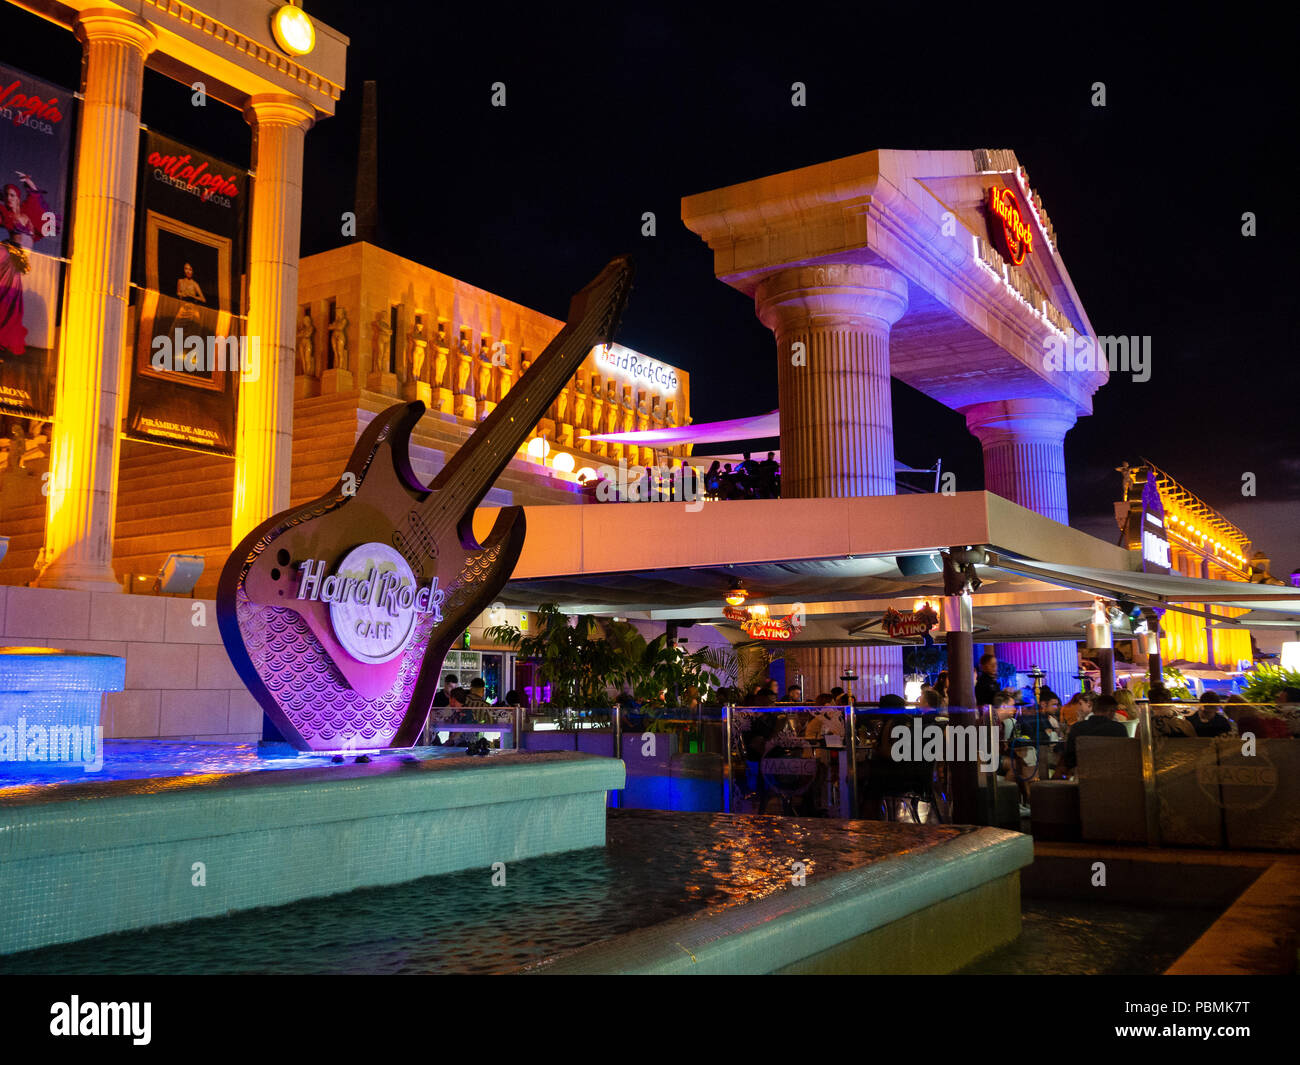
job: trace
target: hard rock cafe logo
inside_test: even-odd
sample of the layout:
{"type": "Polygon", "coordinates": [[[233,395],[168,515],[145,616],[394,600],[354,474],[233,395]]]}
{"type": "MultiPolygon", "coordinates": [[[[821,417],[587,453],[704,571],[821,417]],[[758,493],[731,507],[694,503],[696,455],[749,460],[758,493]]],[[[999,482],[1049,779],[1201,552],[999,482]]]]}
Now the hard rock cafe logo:
{"type": "Polygon", "coordinates": [[[1001,223],[1003,251],[1015,266],[1023,263],[1028,253],[1033,252],[1033,232],[1022,216],[1019,205],[1012,189],[995,187],[989,188],[989,208],[993,214],[1001,223]]]}
{"type": "Polygon", "coordinates": [[[339,563],[334,573],[326,575],[327,563],[319,559],[300,562],[298,598],[328,603],[334,634],[346,651],[358,661],[376,665],[393,660],[406,649],[415,631],[416,615],[427,614],[440,623],[446,592],[439,587],[436,575],[425,585],[418,585],[406,560],[389,545],[367,542],[349,552],[339,563]]]}

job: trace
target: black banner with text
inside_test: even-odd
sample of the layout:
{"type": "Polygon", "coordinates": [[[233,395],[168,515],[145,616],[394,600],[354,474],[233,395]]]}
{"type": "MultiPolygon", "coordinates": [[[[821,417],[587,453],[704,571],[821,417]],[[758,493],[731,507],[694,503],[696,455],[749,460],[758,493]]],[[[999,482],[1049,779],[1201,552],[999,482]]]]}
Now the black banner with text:
{"type": "Polygon", "coordinates": [[[128,438],[233,455],[240,379],[253,380],[260,371],[260,343],[247,335],[241,287],[250,175],[243,170],[150,131],[143,135],[134,274],[136,335],[125,429],[128,438]]]}

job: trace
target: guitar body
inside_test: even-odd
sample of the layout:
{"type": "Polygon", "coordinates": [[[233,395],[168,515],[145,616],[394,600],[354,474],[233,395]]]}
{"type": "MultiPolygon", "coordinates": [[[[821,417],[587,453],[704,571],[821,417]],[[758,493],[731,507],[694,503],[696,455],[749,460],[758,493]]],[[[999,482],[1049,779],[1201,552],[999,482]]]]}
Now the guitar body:
{"type": "Polygon", "coordinates": [[[427,487],[409,465],[409,439],[425,408],[421,402],[397,404],[375,418],[360,438],[338,483],[316,501],[278,513],[250,532],[227,560],[218,587],[218,619],[223,641],[239,675],[286,740],[301,750],[351,750],[410,746],[418,740],[437,692],[442,662],[453,641],[496,599],[512,572],[524,544],[525,522],[522,507],[503,508],[485,542],[477,543],[471,530],[474,508],[594,344],[608,342],[630,286],[630,263],[620,258],[574,299],[567,326],[427,487]]]}

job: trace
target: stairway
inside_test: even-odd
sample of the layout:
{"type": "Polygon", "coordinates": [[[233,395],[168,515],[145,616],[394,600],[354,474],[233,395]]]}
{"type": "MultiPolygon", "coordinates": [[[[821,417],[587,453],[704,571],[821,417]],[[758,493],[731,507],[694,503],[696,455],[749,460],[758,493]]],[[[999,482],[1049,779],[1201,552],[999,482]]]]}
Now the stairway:
{"type": "MultiPolygon", "coordinates": [[[[232,458],[127,440],[121,443],[113,568],[120,578],[129,574],[155,576],[169,553],[203,554],[207,564],[194,593],[198,598],[212,598],[230,546],[230,522],[233,498],[234,462],[232,458]]],[[[392,397],[364,390],[295,400],[290,505],[301,505],[329,491],[338,480],[365,425],[394,402],[392,397]]],[[[39,458],[28,469],[7,471],[0,482],[0,534],[11,537],[9,552],[0,563],[0,584],[26,584],[35,577],[34,565],[44,538],[45,500],[40,488],[49,460],[39,458]]],[[[585,498],[576,485],[555,479],[521,453],[509,463],[483,501],[485,505],[554,505],[580,503],[585,498]]],[[[418,476],[428,482],[475,429],[474,423],[458,417],[429,412],[412,433],[412,465],[418,476]]]]}

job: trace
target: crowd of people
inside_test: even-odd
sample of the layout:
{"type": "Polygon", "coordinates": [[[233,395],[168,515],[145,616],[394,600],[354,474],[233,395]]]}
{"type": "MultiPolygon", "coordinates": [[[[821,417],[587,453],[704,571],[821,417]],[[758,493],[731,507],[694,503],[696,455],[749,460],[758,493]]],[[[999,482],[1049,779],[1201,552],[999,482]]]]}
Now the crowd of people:
{"type": "Polygon", "coordinates": [[[438,724],[468,724],[489,722],[487,711],[492,708],[512,710],[516,708],[527,710],[529,706],[527,696],[515,690],[508,691],[498,703],[488,699],[485,681],[480,677],[471,678],[468,689],[461,686],[457,675],[448,673],[443,679],[443,685],[433,699],[434,715],[429,724],[429,743],[434,746],[463,747],[482,751],[500,746],[500,735],[488,736],[468,731],[451,731],[444,743],[438,739],[438,724]]]}
{"type": "Polygon", "coordinates": [[[723,464],[718,460],[714,460],[703,476],[705,492],[713,498],[725,500],[776,498],[780,497],[780,465],[775,459],[775,453],[770,451],[765,459],[755,461],[749,452],[745,452],[742,461],[734,466],[730,463],[723,464]]]}
{"type": "MultiPolygon", "coordinates": [[[[1134,693],[1120,687],[1111,695],[1087,691],[1074,694],[1064,702],[1050,687],[1040,686],[1028,699],[1022,691],[1004,689],[998,681],[996,655],[986,654],[981,658],[975,686],[975,704],[992,708],[1001,727],[1000,774],[1018,784],[1022,815],[1029,815],[1030,784],[1035,780],[1071,778],[1078,770],[1078,739],[1089,736],[1131,737],[1140,711],[1134,693]]],[[[1300,690],[1286,688],[1278,693],[1276,710],[1260,709],[1235,693],[1224,696],[1208,690],[1193,702],[1179,702],[1166,687],[1155,685],[1148,692],[1154,734],[1165,739],[1233,737],[1252,734],[1261,739],[1300,737],[1300,690]]],[[[807,708],[785,713],[743,714],[746,758],[752,762],[780,735],[801,740],[823,739],[830,715],[818,715],[814,709],[848,706],[851,697],[838,687],[807,701],[798,685],[788,686],[783,694],[775,679],[752,684],[748,692],[728,691],[726,700],[742,708],[778,708],[783,704],[807,708]]],[[[875,704],[877,711],[943,715],[948,707],[949,675],[944,671],[923,688],[913,706],[897,695],[883,695],[875,704]]],[[[859,745],[872,747],[871,737],[859,734],[859,745]]],[[[870,708],[862,708],[860,723],[871,717],[870,708]]],[[[842,728],[838,715],[832,727],[842,728]]]]}

